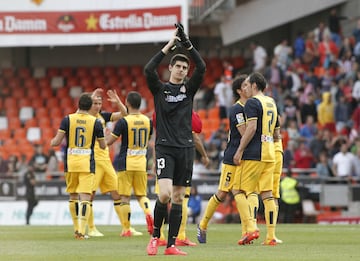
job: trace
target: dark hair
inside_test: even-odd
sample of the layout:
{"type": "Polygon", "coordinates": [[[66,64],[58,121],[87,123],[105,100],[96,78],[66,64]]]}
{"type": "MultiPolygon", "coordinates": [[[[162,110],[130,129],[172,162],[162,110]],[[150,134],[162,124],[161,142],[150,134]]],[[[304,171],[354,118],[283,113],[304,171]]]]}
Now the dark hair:
{"type": "Polygon", "coordinates": [[[85,93],[81,94],[81,95],[79,99],[78,106],[78,107],[80,110],[84,110],[86,111],[90,110],[90,109],[92,106],[92,101],[91,94],[89,93],[85,93]]]}
{"type": "Polygon", "coordinates": [[[190,61],[188,57],[186,55],[182,54],[177,54],[175,55],[171,58],[170,63],[172,66],[177,62],[175,61],[180,61],[185,62],[189,65],[190,65],[190,61]]]}
{"type": "Polygon", "coordinates": [[[249,76],[249,80],[250,84],[256,83],[257,87],[257,88],[259,91],[263,91],[266,87],[267,83],[266,80],[262,74],[258,72],[254,72],[249,76]]]}
{"type": "Polygon", "coordinates": [[[247,76],[246,74],[242,74],[238,76],[234,79],[234,80],[232,84],[232,87],[233,95],[235,99],[236,100],[240,99],[240,95],[236,92],[241,88],[243,82],[246,80],[247,76]]]}
{"type": "Polygon", "coordinates": [[[142,99],[140,94],[138,92],[132,91],[130,92],[129,92],[126,99],[128,103],[129,103],[131,107],[135,109],[139,109],[141,104],[141,99],[142,99]]]}

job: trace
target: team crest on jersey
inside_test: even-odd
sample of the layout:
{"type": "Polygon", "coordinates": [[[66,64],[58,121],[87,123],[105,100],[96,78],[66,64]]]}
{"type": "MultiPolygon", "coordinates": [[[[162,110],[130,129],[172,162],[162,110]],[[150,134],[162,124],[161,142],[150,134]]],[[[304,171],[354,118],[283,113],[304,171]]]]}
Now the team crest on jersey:
{"type": "Polygon", "coordinates": [[[181,94],[182,93],[186,93],[186,88],[184,84],[180,89],[181,94]]]}
{"type": "Polygon", "coordinates": [[[245,123],[245,118],[243,113],[238,113],[237,115],[236,113],[236,118],[238,123],[240,124],[245,123]]]}

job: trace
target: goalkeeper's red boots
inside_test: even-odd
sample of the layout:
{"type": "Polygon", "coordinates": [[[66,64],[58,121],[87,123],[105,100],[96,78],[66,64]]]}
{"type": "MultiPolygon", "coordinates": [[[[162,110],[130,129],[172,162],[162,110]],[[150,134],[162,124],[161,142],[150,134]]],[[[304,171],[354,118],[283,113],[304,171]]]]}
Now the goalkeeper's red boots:
{"type": "Polygon", "coordinates": [[[165,249],[164,254],[167,255],[187,255],[187,253],[182,251],[174,246],[174,245],[171,246],[165,249]]]}

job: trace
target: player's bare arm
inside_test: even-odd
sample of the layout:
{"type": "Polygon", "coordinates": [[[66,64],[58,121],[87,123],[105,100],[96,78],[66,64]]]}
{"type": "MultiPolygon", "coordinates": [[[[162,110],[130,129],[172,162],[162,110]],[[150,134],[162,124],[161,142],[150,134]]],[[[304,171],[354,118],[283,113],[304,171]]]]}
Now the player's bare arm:
{"type": "Polygon", "coordinates": [[[109,101],[117,105],[118,106],[119,112],[114,112],[112,115],[112,120],[115,121],[119,120],[119,119],[128,115],[127,109],[126,107],[119,97],[116,91],[117,90],[108,90],[107,93],[108,97],[108,101],[109,101]]]}
{"type": "Polygon", "coordinates": [[[50,145],[54,147],[54,146],[58,146],[60,145],[62,141],[65,136],[65,133],[60,131],[58,131],[55,137],[51,140],[50,145]]]}

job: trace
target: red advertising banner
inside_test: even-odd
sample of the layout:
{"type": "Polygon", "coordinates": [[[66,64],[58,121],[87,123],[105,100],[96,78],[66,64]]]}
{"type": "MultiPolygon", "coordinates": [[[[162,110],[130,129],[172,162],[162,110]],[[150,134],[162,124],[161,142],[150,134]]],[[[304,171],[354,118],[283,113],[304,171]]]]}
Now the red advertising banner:
{"type": "Polygon", "coordinates": [[[169,30],[173,30],[175,22],[182,21],[181,12],[181,6],[169,7],[126,10],[92,11],[62,11],[26,12],[0,12],[0,34],[4,35],[25,34],[67,34],[118,33],[130,33],[169,30]]]}

